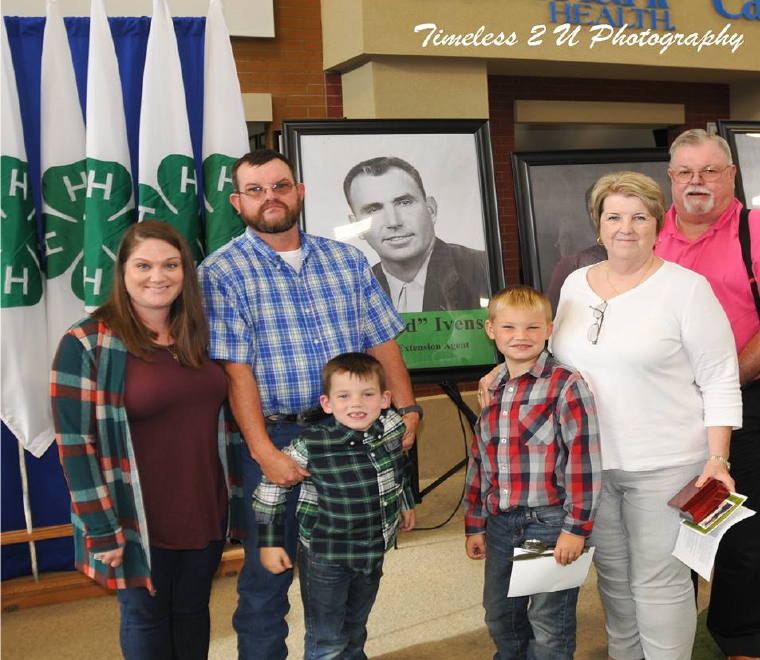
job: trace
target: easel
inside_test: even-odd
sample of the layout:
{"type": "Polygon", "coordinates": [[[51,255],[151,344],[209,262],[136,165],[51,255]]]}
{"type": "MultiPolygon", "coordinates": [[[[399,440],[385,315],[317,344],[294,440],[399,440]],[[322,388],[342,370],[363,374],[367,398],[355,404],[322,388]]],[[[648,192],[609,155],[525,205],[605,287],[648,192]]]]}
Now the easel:
{"type": "MultiPolygon", "coordinates": [[[[469,457],[464,458],[420,492],[419,485],[419,469],[417,447],[416,443],[409,452],[412,465],[412,487],[416,503],[420,503],[423,497],[437,488],[466,465],[469,457]]],[[[448,396],[460,412],[467,420],[473,433],[478,417],[474,411],[469,407],[462,397],[456,383],[446,380],[437,383],[444,393],[448,396]]]]}

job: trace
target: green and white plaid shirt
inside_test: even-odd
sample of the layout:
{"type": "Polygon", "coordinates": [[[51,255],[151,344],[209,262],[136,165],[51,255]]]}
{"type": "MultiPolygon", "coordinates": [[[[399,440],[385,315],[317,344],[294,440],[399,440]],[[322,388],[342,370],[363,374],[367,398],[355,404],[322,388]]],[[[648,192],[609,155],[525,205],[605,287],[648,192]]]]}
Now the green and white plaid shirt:
{"type": "MultiPolygon", "coordinates": [[[[297,507],[300,540],[312,552],[329,561],[335,561],[358,571],[371,571],[394,542],[402,510],[413,509],[414,501],[409,480],[410,468],[408,458],[403,454],[401,441],[405,428],[400,416],[394,411],[387,411],[365,432],[350,429],[334,420],[326,424],[309,427],[282,451],[311,472],[311,476],[302,482],[297,507]]],[[[253,496],[253,507],[259,524],[258,547],[283,547],[286,493],[291,489],[273,484],[263,477],[253,496]]]]}

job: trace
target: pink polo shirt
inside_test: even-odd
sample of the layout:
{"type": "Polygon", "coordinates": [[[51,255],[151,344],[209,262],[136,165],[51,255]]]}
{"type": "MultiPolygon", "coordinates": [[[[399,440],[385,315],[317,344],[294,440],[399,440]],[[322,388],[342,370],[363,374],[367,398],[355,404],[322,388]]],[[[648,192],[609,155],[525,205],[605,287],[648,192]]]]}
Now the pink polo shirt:
{"type": "MultiPolygon", "coordinates": [[[[760,329],[760,323],[742,257],[738,236],[739,214],[743,205],[735,198],[731,205],[709,229],[694,241],[689,241],[678,231],[675,221],[676,210],[672,205],[666,215],[664,227],[660,234],[661,241],[653,251],[660,257],[702,274],[709,281],[716,296],[727,314],[739,353],[760,329]]],[[[755,276],[760,282],[760,210],[751,210],[749,218],[752,252],[752,263],[755,276]]]]}

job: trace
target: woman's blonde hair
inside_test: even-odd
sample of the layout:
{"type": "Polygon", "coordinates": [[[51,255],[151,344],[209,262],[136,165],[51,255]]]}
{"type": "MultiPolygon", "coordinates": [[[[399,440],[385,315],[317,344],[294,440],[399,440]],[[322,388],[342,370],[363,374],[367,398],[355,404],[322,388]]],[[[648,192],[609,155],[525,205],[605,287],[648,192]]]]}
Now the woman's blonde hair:
{"type": "Polygon", "coordinates": [[[639,172],[624,171],[609,173],[601,177],[595,184],[591,192],[589,205],[591,217],[597,236],[600,236],[600,224],[604,200],[611,195],[634,196],[641,200],[650,215],[654,217],[656,221],[657,233],[661,230],[664,223],[666,208],[665,194],[659,184],[650,177],[639,172]]]}
{"type": "Polygon", "coordinates": [[[168,223],[157,220],[147,220],[132,225],[126,230],[120,243],[114,268],[112,289],[107,301],[92,313],[92,317],[106,324],[122,341],[127,351],[150,362],[149,353],[157,348],[155,341],[157,335],[144,324],[136,313],[125,285],[124,274],[125,263],[137,247],[146,240],[154,239],[162,241],[179,250],[183,275],[181,292],[171,305],[169,316],[170,334],[173,340],[178,361],[184,366],[201,368],[208,344],[209,333],[192,255],[186,242],[177,230],[168,223]]]}

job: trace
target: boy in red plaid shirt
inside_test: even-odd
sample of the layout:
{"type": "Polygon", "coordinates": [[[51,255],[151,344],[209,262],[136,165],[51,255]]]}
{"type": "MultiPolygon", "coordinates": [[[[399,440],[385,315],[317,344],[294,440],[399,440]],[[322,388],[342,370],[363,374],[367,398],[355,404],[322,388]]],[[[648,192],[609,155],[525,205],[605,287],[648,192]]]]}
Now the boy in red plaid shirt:
{"type": "Polygon", "coordinates": [[[497,660],[571,660],[575,649],[577,588],[525,597],[507,598],[514,550],[527,540],[537,540],[554,547],[555,560],[565,566],[579,557],[590,533],[601,487],[601,464],[598,426],[593,396],[581,375],[559,364],[544,347],[552,331],[550,302],[543,294],[529,287],[517,286],[505,288],[490,300],[486,332],[507,360],[494,373],[476,429],[467,473],[465,509],[466,552],[471,559],[485,559],[484,604],[488,628],[497,648],[497,660]]]}

